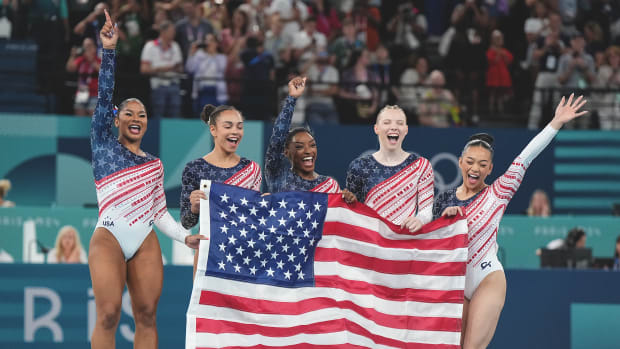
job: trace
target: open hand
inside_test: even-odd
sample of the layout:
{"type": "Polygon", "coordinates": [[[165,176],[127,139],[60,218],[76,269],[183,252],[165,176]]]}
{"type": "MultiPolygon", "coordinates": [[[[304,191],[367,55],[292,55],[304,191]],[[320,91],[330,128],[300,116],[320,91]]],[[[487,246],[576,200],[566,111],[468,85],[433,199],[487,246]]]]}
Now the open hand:
{"type": "Polygon", "coordinates": [[[104,10],[106,21],[102,28],[100,32],[100,38],[104,49],[110,49],[114,50],[119,36],[118,31],[116,25],[112,20],[107,10],[104,10]]]}
{"type": "Polygon", "coordinates": [[[554,129],[558,130],[566,123],[574,119],[587,113],[589,111],[579,111],[582,106],[588,101],[582,98],[584,96],[580,96],[573,101],[574,93],[572,93],[567,100],[563,96],[560,102],[556,108],[554,117],[550,124],[554,129]]]}

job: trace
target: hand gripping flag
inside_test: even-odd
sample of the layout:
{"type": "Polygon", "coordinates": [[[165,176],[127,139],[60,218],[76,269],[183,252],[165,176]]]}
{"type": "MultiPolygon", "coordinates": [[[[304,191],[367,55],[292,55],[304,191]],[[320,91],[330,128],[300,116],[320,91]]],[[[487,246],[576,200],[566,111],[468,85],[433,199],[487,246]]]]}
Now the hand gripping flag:
{"type": "Polygon", "coordinates": [[[210,238],[201,242],[199,260],[187,317],[186,348],[459,348],[467,252],[467,225],[464,217],[443,218],[430,223],[414,234],[407,233],[379,216],[371,209],[360,203],[347,205],[339,195],[308,192],[286,192],[263,196],[257,192],[232,186],[202,181],[208,199],[201,202],[200,233],[210,238]]]}

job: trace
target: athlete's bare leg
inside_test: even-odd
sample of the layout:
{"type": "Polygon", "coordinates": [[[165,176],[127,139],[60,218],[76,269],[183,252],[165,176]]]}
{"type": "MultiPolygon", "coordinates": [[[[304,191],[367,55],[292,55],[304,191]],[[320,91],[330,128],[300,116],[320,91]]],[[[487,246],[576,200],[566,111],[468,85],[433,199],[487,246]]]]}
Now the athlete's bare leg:
{"type": "Polygon", "coordinates": [[[161,251],[157,236],[152,230],[134,256],[127,263],[127,284],[131,297],[132,307],[136,328],[134,340],[134,348],[139,349],[150,349],[157,348],[158,340],[156,322],[156,311],[163,284],[163,267],[161,251]]]}
{"type": "Polygon", "coordinates": [[[503,270],[499,270],[489,274],[479,285],[469,302],[466,310],[464,305],[463,320],[463,349],[482,349],[487,347],[494,335],[501,311],[504,305],[506,293],[506,279],[503,270]]]}
{"type": "Polygon", "coordinates": [[[96,322],[91,341],[91,349],[109,349],[115,347],[115,335],[120,317],[122,295],[126,280],[126,266],[125,259],[118,241],[107,229],[100,227],[95,230],[91,239],[89,249],[89,266],[97,313],[96,322]]]}

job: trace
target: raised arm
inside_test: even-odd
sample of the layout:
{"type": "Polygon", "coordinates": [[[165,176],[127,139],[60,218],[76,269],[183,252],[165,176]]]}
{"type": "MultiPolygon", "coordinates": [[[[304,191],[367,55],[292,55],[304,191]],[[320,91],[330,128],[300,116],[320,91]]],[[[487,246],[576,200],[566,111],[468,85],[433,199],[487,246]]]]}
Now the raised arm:
{"type": "Polygon", "coordinates": [[[505,199],[510,200],[520,185],[525,172],[535,158],[545,149],[565,123],[574,119],[587,113],[587,111],[579,111],[587,101],[581,96],[575,99],[572,93],[567,101],[564,96],[556,108],[554,117],[550,123],[539,133],[533,138],[513,162],[506,172],[493,183],[493,189],[496,196],[505,199]]]}
{"type": "Polygon", "coordinates": [[[101,144],[114,137],[112,131],[112,127],[114,116],[112,100],[114,88],[115,60],[115,49],[118,38],[118,32],[110,17],[109,13],[105,10],[106,21],[100,33],[100,37],[103,48],[103,56],[99,72],[98,87],[98,100],[92,120],[91,125],[91,145],[101,144]]]}
{"type": "Polygon", "coordinates": [[[291,79],[288,85],[289,89],[289,96],[286,97],[285,103],[280,113],[275,121],[272,133],[265,157],[265,172],[266,178],[271,179],[277,177],[277,173],[283,168],[284,154],[283,154],[297,98],[302,94],[305,88],[305,84],[306,78],[298,78],[291,79]]]}

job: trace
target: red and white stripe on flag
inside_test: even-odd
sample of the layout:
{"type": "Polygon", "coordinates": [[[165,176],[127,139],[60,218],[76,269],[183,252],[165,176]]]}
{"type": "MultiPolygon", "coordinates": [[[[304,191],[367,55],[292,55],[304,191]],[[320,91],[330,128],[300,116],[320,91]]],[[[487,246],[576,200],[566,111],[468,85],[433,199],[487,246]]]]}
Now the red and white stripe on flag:
{"type": "MultiPolygon", "coordinates": [[[[199,262],[187,316],[186,349],[214,348],[459,348],[467,255],[467,224],[464,217],[442,218],[428,224],[415,234],[403,234],[399,227],[381,218],[370,208],[360,203],[349,205],[343,202],[340,194],[330,194],[321,240],[317,244],[314,259],[314,286],[291,288],[260,284],[205,275],[208,253],[208,239],[201,242],[199,262]]],[[[201,232],[209,232],[208,209],[201,208],[201,232]]]]}

